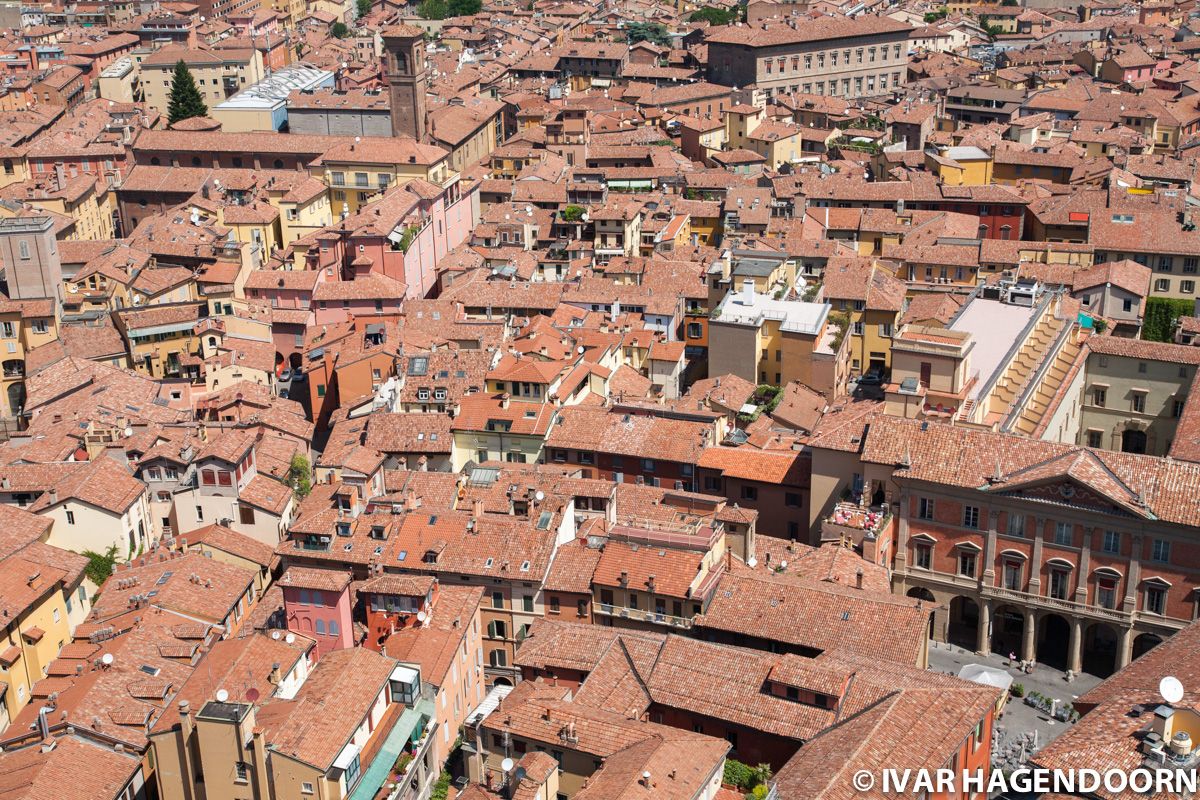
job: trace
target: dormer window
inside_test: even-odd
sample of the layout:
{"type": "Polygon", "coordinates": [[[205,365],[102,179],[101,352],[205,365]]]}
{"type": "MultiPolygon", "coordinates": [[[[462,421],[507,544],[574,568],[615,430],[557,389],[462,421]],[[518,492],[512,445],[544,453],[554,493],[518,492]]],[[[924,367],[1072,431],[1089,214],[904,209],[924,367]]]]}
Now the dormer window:
{"type": "Polygon", "coordinates": [[[338,522],[336,525],[336,531],[338,536],[346,537],[351,535],[351,525],[347,522],[338,522]]]}
{"type": "Polygon", "coordinates": [[[430,397],[430,392],[428,388],[419,388],[417,394],[418,400],[423,401],[428,401],[430,397]]]}
{"type": "Polygon", "coordinates": [[[384,526],[375,525],[372,526],[369,534],[372,539],[382,540],[386,538],[386,535],[384,526]]]}

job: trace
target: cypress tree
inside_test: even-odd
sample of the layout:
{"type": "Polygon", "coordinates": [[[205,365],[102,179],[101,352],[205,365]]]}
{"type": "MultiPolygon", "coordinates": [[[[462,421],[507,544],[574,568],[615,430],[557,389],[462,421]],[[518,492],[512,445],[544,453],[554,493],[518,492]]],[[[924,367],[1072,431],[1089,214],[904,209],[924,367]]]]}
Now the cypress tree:
{"type": "Polygon", "coordinates": [[[173,124],[189,118],[207,116],[208,108],[204,102],[193,77],[184,61],[180,58],[175,67],[170,91],[168,111],[169,123],[173,124]]]}

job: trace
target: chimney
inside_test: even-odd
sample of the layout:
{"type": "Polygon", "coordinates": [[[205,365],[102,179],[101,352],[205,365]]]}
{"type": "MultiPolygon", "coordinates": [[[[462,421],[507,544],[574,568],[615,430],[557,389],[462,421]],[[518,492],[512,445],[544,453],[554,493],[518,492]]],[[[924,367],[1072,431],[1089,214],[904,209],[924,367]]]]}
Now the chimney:
{"type": "Polygon", "coordinates": [[[509,407],[510,397],[509,393],[505,392],[506,393],[501,394],[500,400],[501,408],[507,410],[509,407]]]}
{"type": "Polygon", "coordinates": [[[274,662],[272,665],[271,671],[268,678],[269,683],[276,686],[281,682],[281,666],[279,662],[274,662]]]}
{"type": "Polygon", "coordinates": [[[66,183],[66,176],[64,167],[61,162],[55,162],[55,174],[57,189],[61,191],[61,190],[65,189],[66,183]]]}
{"type": "Polygon", "coordinates": [[[472,507],[471,511],[473,519],[477,519],[484,514],[484,504],[482,499],[478,498],[474,498],[472,501],[472,507]]]}
{"type": "Polygon", "coordinates": [[[742,286],[742,301],[744,305],[750,306],[754,304],[755,300],[755,285],[753,280],[749,279],[744,279],[742,286]]]}
{"type": "Polygon", "coordinates": [[[58,499],[58,492],[56,488],[52,487],[49,490],[49,499],[52,504],[57,503],[58,499]]]}
{"type": "Polygon", "coordinates": [[[863,589],[864,578],[864,574],[862,569],[858,569],[856,573],[856,588],[860,590],[863,589]]]}

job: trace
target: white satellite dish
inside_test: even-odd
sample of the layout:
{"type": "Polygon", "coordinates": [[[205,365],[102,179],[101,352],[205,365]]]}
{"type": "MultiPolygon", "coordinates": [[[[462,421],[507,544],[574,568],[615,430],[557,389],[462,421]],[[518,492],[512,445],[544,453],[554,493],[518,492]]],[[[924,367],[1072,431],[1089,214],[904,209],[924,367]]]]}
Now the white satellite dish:
{"type": "Polygon", "coordinates": [[[102,657],[101,661],[104,665],[109,666],[114,663],[114,657],[112,653],[105,653],[102,657]]]}
{"type": "Polygon", "coordinates": [[[272,632],[272,636],[273,640],[278,640],[282,637],[280,631],[277,630],[272,632]]]}
{"type": "Polygon", "coordinates": [[[418,622],[424,622],[427,618],[427,614],[423,611],[419,611],[417,614],[417,618],[418,622]]]}
{"type": "Polygon", "coordinates": [[[1177,703],[1182,699],[1184,692],[1184,688],[1181,682],[1176,678],[1172,676],[1167,676],[1162,678],[1159,684],[1159,691],[1164,700],[1169,704],[1177,703]]]}
{"type": "Polygon", "coordinates": [[[787,567],[787,561],[786,560],[780,562],[780,568],[782,569],[786,569],[787,567]]]}
{"type": "Polygon", "coordinates": [[[293,633],[288,633],[285,638],[285,643],[290,644],[288,645],[295,643],[295,637],[293,633]]]}
{"type": "Polygon", "coordinates": [[[228,691],[223,689],[219,689],[216,693],[216,698],[217,702],[223,703],[227,701],[229,697],[228,691]]]}
{"type": "Polygon", "coordinates": [[[506,773],[510,772],[514,766],[515,762],[512,758],[504,758],[501,764],[502,771],[506,773]]]}
{"type": "Polygon", "coordinates": [[[545,497],[544,491],[538,489],[535,493],[535,500],[539,502],[543,501],[545,497]]]}
{"type": "Polygon", "coordinates": [[[751,568],[757,567],[757,559],[751,556],[746,563],[751,568]]]}

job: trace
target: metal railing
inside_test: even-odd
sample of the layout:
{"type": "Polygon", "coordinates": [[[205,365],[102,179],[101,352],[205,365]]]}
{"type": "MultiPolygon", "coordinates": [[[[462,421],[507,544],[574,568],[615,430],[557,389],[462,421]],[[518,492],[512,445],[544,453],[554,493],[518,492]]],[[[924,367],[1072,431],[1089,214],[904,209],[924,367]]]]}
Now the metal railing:
{"type": "Polygon", "coordinates": [[[596,603],[593,607],[596,612],[609,616],[687,629],[692,627],[693,623],[692,618],[677,616],[650,610],[621,607],[604,603],[596,603]]]}

